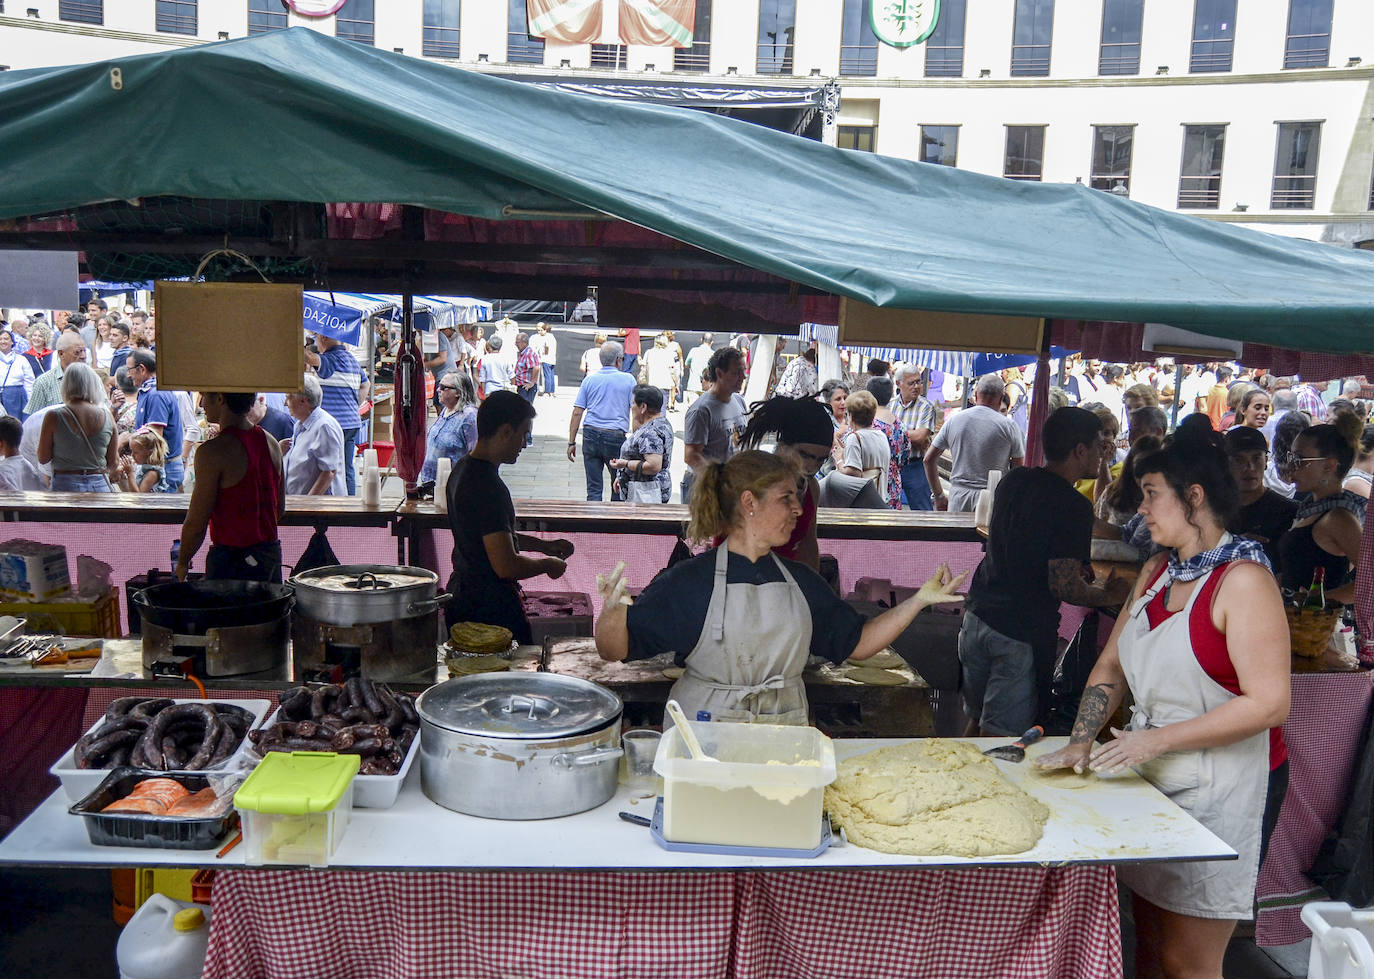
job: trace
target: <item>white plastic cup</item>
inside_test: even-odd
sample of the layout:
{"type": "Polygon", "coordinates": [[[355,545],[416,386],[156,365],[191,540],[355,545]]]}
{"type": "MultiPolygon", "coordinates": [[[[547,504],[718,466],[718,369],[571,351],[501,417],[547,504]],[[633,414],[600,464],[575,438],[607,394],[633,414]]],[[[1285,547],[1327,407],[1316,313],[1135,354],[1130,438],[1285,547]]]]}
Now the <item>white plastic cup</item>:
{"type": "Polygon", "coordinates": [[[437,460],[436,469],[435,492],[435,509],[440,512],[447,512],[447,499],[446,488],[452,467],[452,460],[447,457],[442,457],[437,460]]]}
{"type": "Polygon", "coordinates": [[[370,448],[363,451],[363,464],[365,472],[369,468],[379,468],[378,454],[376,449],[370,448]]]}

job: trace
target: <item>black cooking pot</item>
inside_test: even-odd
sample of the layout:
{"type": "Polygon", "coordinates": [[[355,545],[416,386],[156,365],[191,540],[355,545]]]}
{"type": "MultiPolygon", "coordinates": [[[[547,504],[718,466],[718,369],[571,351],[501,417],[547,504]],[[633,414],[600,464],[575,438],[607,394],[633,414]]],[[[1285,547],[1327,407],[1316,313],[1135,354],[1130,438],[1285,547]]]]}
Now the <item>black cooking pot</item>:
{"type": "Polygon", "coordinates": [[[142,619],[182,635],[205,635],[210,629],[261,624],[277,620],[288,615],[294,603],[292,587],[283,584],[236,581],[201,581],[162,583],[137,592],[133,600],[142,619]]]}

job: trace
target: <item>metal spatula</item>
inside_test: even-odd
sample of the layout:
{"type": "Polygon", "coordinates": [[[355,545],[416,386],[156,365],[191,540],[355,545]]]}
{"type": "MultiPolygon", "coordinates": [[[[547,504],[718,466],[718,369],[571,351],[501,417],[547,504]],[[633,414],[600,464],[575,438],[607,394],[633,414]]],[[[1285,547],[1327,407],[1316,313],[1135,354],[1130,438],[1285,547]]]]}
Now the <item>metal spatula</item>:
{"type": "Polygon", "coordinates": [[[1038,741],[1044,734],[1044,730],[1042,726],[1037,725],[1026,731],[1013,745],[1000,746],[985,750],[984,754],[990,757],[1011,762],[1020,762],[1024,760],[1026,747],[1038,741]]]}

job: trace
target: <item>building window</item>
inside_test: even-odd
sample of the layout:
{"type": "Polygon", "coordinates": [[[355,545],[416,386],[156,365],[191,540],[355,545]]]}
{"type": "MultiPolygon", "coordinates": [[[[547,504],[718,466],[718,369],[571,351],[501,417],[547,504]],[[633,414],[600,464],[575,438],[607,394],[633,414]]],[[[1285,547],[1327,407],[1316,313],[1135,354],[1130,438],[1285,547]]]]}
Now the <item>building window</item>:
{"type": "Polygon", "coordinates": [[[375,22],[374,13],[374,0],[347,0],[337,13],[335,31],[337,38],[368,45],[375,44],[374,33],[375,22]]]}
{"type": "Polygon", "coordinates": [[[155,29],[159,32],[175,33],[193,35],[197,34],[197,0],[157,0],[155,12],[155,29]]]}
{"type": "Polygon", "coordinates": [[[625,69],[627,65],[627,46],[617,44],[595,44],[590,44],[590,67],[602,69],[625,69]]]}
{"type": "Polygon", "coordinates": [[[1006,126],[1006,146],[1003,172],[1003,176],[1012,179],[1036,181],[1042,180],[1045,131],[1046,127],[1042,126],[1006,126]]]}
{"type": "Polygon", "coordinates": [[[59,0],[58,9],[59,20],[98,25],[103,25],[103,0],[59,0]]]}
{"type": "Polygon", "coordinates": [[[966,0],[943,0],[936,27],[926,42],[924,75],[928,77],[960,77],[963,72],[966,0]]]}
{"type": "Polygon", "coordinates": [[[837,146],[842,149],[856,150],[870,152],[874,152],[876,133],[876,127],[870,126],[846,126],[842,125],[838,127],[837,140],[837,146]]]}
{"type": "Polygon", "coordinates": [[[843,76],[872,76],[877,74],[878,41],[871,24],[871,0],[844,0],[842,14],[842,30],[839,67],[839,73],[843,76]]]}
{"type": "Polygon", "coordinates": [[[1221,177],[1226,126],[1186,126],[1185,130],[1177,207],[1181,209],[1215,209],[1219,207],[1221,177]]]}
{"type": "Polygon", "coordinates": [[[1131,160],[1134,126],[1094,126],[1094,143],[1090,179],[1090,187],[1123,196],[1129,196],[1131,160]]]}
{"type": "Polygon", "coordinates": [[[1279,123],[1277,150],[1271,199],[1271,209],[1312,209],[1315,205],[1315,182],[1319,151],[1321,123],[1316,122],[1279,123]]]}
{"type": "Polygon", "coordinates": [[[460,20],[461,0],[424,0],[423,19],[422,56],[456,59],[460,57],[460,20]]]}
{"type": "Polygon", "coordinates": [[[1037,76],[1048,76],[1050,68],[1051,45],[1054,9],[1054,0],[1016,0],[1013,30],[1013,40],[1011,72],[1012,77],[1037,76]]]}
{"type": "Polygon", "coordinates": [[[288,28],[288,16],[281,0],[248,0],[248,35],[252,36],[288,28]]]}
{"type": "Polygon", "coordinates": [[[793,56],[796,26],[796,0],[761,0],[759,19],[756,72],[760,74],[792,74],[794,70],[793,56]]]}
{"type": "Polygon", "coordinates": [[[544,39],[531,36],[528,32],[528,18],[526,0],[509,0],[508,13],[508,33],[506,62],[510,63],[543,64],[544,56],[544,39]]]}
{"type": "Polygon", "coordinates": [[[920,128],[921,149],[920,154],[920,162],[953,167],[957,166],[957,154],[959,127],[950,125],[927,126],[923,124],[920,128]]]}
{"type": "Polygon", "coordinates": [[[1105,0],[1104,6],[1099,61],[1099,75],[1135,75],[1139,73],[1143,11],[1144,0],[1105,0]]]}
{"type": "Polygon", "coordinates": [[[1226,72],[1231,71],[1237,0],[1196,0],[1190,63],[1190,72],[1196,73],[1211,72],[1226,72]]]}
{"type": "Polygon", "coordinates": [[[712,0],[696,0],[695,15],[693,30],[693,43],[691,47],[674,49],[674,70],[686,72],[708,72],[710,65],[710,47],[712,0]]]}
{"type": "Polygon", "coordinates": [[[1333,6],[1332,0],[1290,0],[1287,36],[1283,68],[1311,68],[1328,66],[1329,60],[1333,6]]]}

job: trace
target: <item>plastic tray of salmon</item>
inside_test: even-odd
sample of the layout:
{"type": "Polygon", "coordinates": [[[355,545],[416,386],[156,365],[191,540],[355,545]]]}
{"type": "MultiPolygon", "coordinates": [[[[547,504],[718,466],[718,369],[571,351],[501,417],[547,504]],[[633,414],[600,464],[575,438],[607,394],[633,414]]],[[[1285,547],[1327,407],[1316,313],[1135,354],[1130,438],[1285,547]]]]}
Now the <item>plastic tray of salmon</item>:
{"type": "Polygon", "coordinates": [[[148,769],[122,767],[111,771],[95,790],[69,809],[69,813],[83,817],[91,843],[95,845],[200,850],[212,848],[225,838],[239,821],[232,797],[243,776],[203,772],[164,772],[148,769]],[[105,811],[113,804],[132,797],[140,784],[159,779],[158,791],[147,793],[149,810],[170,808],[172,813],[148,811],[105,811]],[[192,798],[206,789],[213,791],[197,798],[192,798]],[[177,814],[178,803],[187,813],[177,814]]]}

